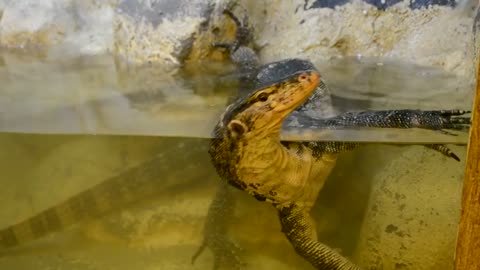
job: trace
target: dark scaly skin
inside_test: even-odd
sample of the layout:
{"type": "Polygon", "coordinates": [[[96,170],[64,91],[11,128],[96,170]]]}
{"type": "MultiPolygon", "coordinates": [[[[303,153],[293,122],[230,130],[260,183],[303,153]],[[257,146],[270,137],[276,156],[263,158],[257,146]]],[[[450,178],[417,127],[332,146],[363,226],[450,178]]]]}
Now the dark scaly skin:
{"type": "MultiPolygon", "coordinates": [[[[239,98],[235,103],[228,107],[214,132],[219,139],[212,140],[210,153],[218,173],[226,183],[248,192],[260,201],[270,201],[278,210],[279,218],[282,226],[282,230],[298,254],[302,256],[318,269],[359,269],[355,265],[316,239],[315,227],[309,213],[309,207],[305,207],[303,202],[291,198],[289,203],[281,205],[275,202],[275,195],[272,199],[271,189],[267,194],[253,190],[232,168],[240,161],[234,150],[237,143],[229,137],[224,129],[229,125],[227,120],[233,118],[246,107],[245,99],[239,98]]],[[[322,118],[314,117],[301,119],[304,126],[323,128],[366,127],[399,128],[421,128],[435,130],[449,134],[445,129],[462,130],[467,129],[471,119],[467,117],[459,117],[468,112],[459,110],[437,111],[405,110],[392,110],[390,111],[373,111],[348,113],[332,117],[322,118]]],[[[259,62],[257,56],[253,61],[246,59],[239,59],[238,55],[247,56],[256,54],[252,50],[238,45],[247,42],[237,41],[233,43],[222,43],[221,47],[227,48],[231,56],[231,60],[238,65],[241,71],[249,70],[253,74],[241,76],[238,96],[252,96],[257,92],[248,93],[253,89],[260,89],[289,78],[303,71],[316,70],[310,62],[296,59],[289,59],[256,67],[250,64],[259,62]],[[242,69],[242,63],[249,63],[248,67],[242,69]]],[[[221,209],[229,206],[233,201],[231,196],[221,199],[226,189],[222,188],[217,194],[208,213],[204,231],[205,236],[203,245],[195,255],[193,261],[207,245],[214,253],[214,269],[218,269],[222,263],[228,265],[230,269],[242,269],[244,265],[238,255],[238,248],[225,236],[226,229],[223,215],[232,215],[221,209]],[[228,250],[229,246],[235,246],[235,250],[228,250]],[[212,226],[212,221],[219,222],[212,226]]],[[[300,155],[305,155],[318,161],[320,168],[326,159],[334,164],[337,154],[353,150],[358,147],[359,143],[349,142],[280,142],[281,146],[300,155]]],[[[320,109],[315,103],[329,101],[329,92],[324,83],[320,82],[314,94],[301,106],[291,113],[304,112],[309,107],[320,109]]],[[[307,182],[305,190],[311,189],[319,191],[318,182],[325,181],[333,165],[323,165],[325,173],[316,179],[311,178],[307,182]]],[[[460,160],[447,146],[436,144],[425,146],[454,159],[460,160]]],[[[235,18],[231,12],[224,12],[237,23],[237,28],[243,28],[242,24],[235,18]]],[[[251,164],[263,161],[252,159],[251,164]]],[[[242,34],[237,34],[237,39],[242,38],[242,34]]],[[[245,33],[244,29],[238,33],[245,33]]],[[[282,186],[282,181],[277,184],[282,186]]],[[[313,204],[313,198],[309,203],[313,204]]],[[[308,174],[303,177],[309,178],[308,174]]]]}
{"type": "MultiPolygon", "coordinates": [[[[172,186],[178,186],[211,176],[213,171],[201,164],[191,161],[199,155],[206,156],[207,146],[199,146],[197,142],[190,144],[186,141],[187,145],[177,144],[168,146],[168,152],[175,153],[184,153],[179,155],[159,155],[154,158],[102,182],[72,197],[61,203],[39,213],[32,217],[4,229],[0,230],[0,252],[4,248],[13,248],[20,245],[40,238],[51,233],[64,230],[70,226],[90,218],[97,218],[127,205],[155,196],[172,186]]],[[[2,251],[8,253],[8,249],[2,251]]]]}
{"type": "Polygon", "coordinates": [[[444,130],[444,129],[459,130],[468,130],[468,124],[470,124],[470,118],[460,117],[452,118],[452,116],[460,116],[470,112],[469,111],[457,110],[439,110],[433,111],[411,110],[389,110],[385,111],[373,111],[351,112],[345,113],[341,115],[324,119],[310,119],[306,122],[309,127],[316,128],[314,127],[336,129],[346,127],[377,127],[412,128],[422,128],[434,130],[450,135],[455,135],[444,130]]]}
{"type": "MultiPolygon", "coordinates": [[[[411,110],[390,110],[386,111],[374,111],[352,112],[346,113],[339,116],[323,119],[303,119],[303,124],[313,128],[319,128],[338,129],[348,127],[364,127],[397,128],[401,129],[414,128],[420,128],[434,130],[449,135],[456,135],[444,129],[457,130],[467,130],[470,123],[470,117],[456,117],[469,113],[469,111],[459,110],[443,110],[433,111],[411,110]]],[[[317,151],[323,151],[339,153],[352,150],[360,144],[351,142],[309,142],[308,144],[317,151]]],[[[424,146],[456,160],[460,162],[460,158],[445,145],[437,144],[426,144],[424,146]]]]}

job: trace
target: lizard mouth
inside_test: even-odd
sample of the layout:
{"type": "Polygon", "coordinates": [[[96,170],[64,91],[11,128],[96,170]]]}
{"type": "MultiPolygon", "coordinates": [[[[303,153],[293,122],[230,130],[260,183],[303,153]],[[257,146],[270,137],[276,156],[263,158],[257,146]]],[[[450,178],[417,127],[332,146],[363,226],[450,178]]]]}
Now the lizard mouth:
{"type": "Polygon", "coordinates": [[[282,95],[277,100],[272,102],[270,106],[275,112],[284,114],[284,117],[294,110],[306,101],[316,88],[320,82],[320,76],[318,72],[314,71],[308,71],[300,74],[295,78],[296,82],[288,86],[282,95]]]}

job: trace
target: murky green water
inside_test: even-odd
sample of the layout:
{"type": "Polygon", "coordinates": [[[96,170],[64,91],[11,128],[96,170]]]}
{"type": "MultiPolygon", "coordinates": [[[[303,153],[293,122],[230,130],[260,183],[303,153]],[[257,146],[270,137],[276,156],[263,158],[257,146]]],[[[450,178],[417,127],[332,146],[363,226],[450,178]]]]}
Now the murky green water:
{"type": "MultiPolygon", "coordinates": [[[[0,269],[211,269],[211,255],[209,251],[192,266],[189,260],[201,242],[203,222],[219,181],[209,161],[207,150],[211,127],[224,107],[230,90],[218,86],[215,77],[206,76],[189,80],[154,68],[129,70],[109,57],[59,62],[51,61],[32,62],[32,58],[3,53],[0,70],[1,133],[0,228],[11,225],[115,176],[120,177],[133,168],[152,172],[144,175],[162,175],[149,179],[149,196],[139,194],[135,204],[119,205],[108,215],[79,223],[66,230],[3,253],[0,257],[0,269]],[[169,166],[151,167],[151,160],[168,160],[169,166]]],[[[381,145],[374,135],[355,135],[357,139],[371,142],[356,151],[342,155],[336,168],[322,191],[314,211],[320,239],[365,266],[375,266],[379,269],[451,269],[459,211],[466,152],[466,134],[446,138],[439,134],[396,131],[403,135],[394,138],[395,146],[381,145]],[[423,147],[402,145],[415,140],[425,142],[452,142],[460,144],[451,146],[462,160],[458,162],[423,147]],[[425,262],[420,266],[410,262],[425,262]]],[[[398,63],[381,63],[373,60],[349,59],[320,65],[335,95],[334,102],[339,110],[399,108],[437,109],[442,108],[467,109],[471,107],[473,87],[471,82],[429,68],[405,66],[398,63]]],[[[272,207],[238,192],[238,202],[229,234],[244,248],[244,257],[250,269],[311,269],[292,249],[281,233],[276,214],[272,207]]]]}
{"type": "MultiPolygon", "coordinates": [[[[117,209],[102,218],[84,221],[64,231],[6,252],[0,258],[0,269],[211,269],[211,255],[207,252],[193,267],[189,260],[201,241],[203,222],[219,180],[211,167],[206,150],[208,140],[146,137],[101,136],[24,135],[0,134],[2,176],[0,227],[5,227],[29,217],[111,177],[121,175],[135,167],[151,170],[145,163],[159,155],[177,165],[166,168],[158,165],[162,178],[148,179],[156,191],[146,196],[139,194],[138,202],[128,205],[116,205],[117,209]],[[192,169],[189,162],[199,166],[192,169]]],[[[421,269],[449,269],[456,233],[466,152],[465,146],[453,146],[453,150],[463,159],[459,163],[419,146],[394,146],[366,145],[356,151],[343,155],[321,194],[313,213],[316,219],[320,239],[362,263],[378,260],[399,263],[428,255],[435,264],[443,267],[421,269]]],[[[238,191],[235,219],[230,221],[230,236],[245,248],[245,261],[250,264],[250,269],[277,267],[281,269],[309,269],[307,265],[297,256],[281,234],[275,211],[268,204],[258,202],[238,191]]]]}

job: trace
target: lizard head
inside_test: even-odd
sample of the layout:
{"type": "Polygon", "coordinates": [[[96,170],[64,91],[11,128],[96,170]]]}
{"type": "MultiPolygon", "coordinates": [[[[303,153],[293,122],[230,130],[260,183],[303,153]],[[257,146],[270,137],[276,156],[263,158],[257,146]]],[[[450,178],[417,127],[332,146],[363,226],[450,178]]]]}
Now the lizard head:
{"type": "Polygon", "coordinates": [[[298,72],[287,78],[256,90],[231,105],[223,116],[222,123],[225,128],[227,133],[233,138],[257,136],[264,136],[272,134],[279,134],[283,121],[288,115],[308,99],[320,82],[320,75],[314,70],[309,70],[298,72]]]}

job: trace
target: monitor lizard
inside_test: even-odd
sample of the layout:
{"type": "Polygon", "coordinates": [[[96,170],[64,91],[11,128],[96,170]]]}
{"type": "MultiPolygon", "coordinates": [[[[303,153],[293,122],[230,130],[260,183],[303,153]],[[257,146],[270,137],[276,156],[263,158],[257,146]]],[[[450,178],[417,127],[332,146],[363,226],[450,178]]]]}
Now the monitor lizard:
{"type": "MultiPolygon", "coordinates": [[[[251,35],[246,35],[245,18],[242,23],[231,11],[225,9],[224,13],[236,23],[238,30],[235,42],[225,42],[213,44],[214,47],[226,48],[232,62],[238,66],[241,72],[240,85],[236,100],[228,107],[217,124],[210,147],[211,160],[218,174],[225,184],[221,186],[210,206],[204,229],[204,241],[192,259],[192,264],[207,246],[214,254],[214,269],[227,265],[231,268],[242,269],[244,265],[239,254],[240,248],[226,237],[226,221],[232,216],[234,201],[230,186],[245,191],[260,201],[267,201],[276,208],[283,232],[298,254],[307,260],[317,269],[361,269],[344,256],[318,241],[313,220],[309,213],[317,198],[318,194],[333,168],[340,153],[353,150],[359,145],[354,142],[285,142],[280,140],[280,130],[292,113],[304,110],[306,106],[315,107],[315,101],[328,102],[328,90],[319,73],[310,61],[299,59],[287,59],[259,66],[259,60],[254,51],[247,46],[251,35]]],[[[443,129],[463,130],[470,122],[469,117],[460,117],[469,111],[454,110],[422,111],[418,110],[388,110],[378,111],[351,112],[332,117],[307,119],[308,125],[326,128],[351,127],[356,126],[390,128],[423,128],[449,133],[443,129]]],[[[431,144],[426,146],[456,160],[460,160],[447,146],[438,144],[431,144]]],[[[323,106],[330,104],[317,104],[323,106]]]]}

